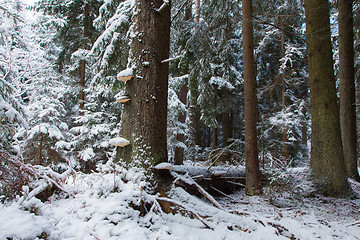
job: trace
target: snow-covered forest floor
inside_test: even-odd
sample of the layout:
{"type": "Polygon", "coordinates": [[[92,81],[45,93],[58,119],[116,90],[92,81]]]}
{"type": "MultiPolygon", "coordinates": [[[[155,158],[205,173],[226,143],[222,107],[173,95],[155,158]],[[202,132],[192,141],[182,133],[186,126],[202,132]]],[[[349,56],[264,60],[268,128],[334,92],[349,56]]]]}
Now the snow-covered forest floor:
{"type": "MultiPolygon", "coordinates": [[[[63,191],[53,195],[48,201],[42,202],[38,198],[26,196],[26,188],[24,188],[24,196],[20,196],[14,201],[0,205],[0,239],[92,239],[96,240],[117,239],[255,239],[360,239],[360,199],[339,199],[320,196],[314,193],[310,183],[307,179],[307,168],[292,169],[282,178],[287,180],[282,183],[272,184],[264,189],[264,193],[260,196],[246,196],[243,191],[227,196],[215,198],[223,206],[222,210],[214,206],[208,201],[189,194],[180,187],[173,187],[168,197],[175,203],[175,214],[166,214],[162,212],[157,201],[158,197],[146,193],[142,190],[145,182],[141,175],[132,170],[124,170],[119,168],[115,171],[108,165],[103,165],[98,173],[86,174],[77,173],[70,175],[63,184],[63,191]],[[144,217],[140,217],[140,211],[136,210],[141,201],[148,202],[147,207],[148,212],[144,217]]],[[[360,183],[351,182],[354,191],[360,194],[360,183]]]]}

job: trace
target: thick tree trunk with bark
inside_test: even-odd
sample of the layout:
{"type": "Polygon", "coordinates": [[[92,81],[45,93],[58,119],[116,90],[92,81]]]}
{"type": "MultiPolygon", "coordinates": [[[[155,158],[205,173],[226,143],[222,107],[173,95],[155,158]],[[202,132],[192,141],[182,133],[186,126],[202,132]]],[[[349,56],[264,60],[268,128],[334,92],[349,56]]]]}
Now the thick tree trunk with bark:
{"type": "Polygon", "coordinates": [[[252,0],[242,0],[242,9],[243,17],[242,15],[243,31],[243,44],[244,66],[244,84],[245,106],[245,150],[246,172],[246,192],[249,194],[257,194],[261,189],[261,183],[259,167],[257,143],[257,131],[256,127],[257,123],[257,106],[256,83],[255,67],[253,49],[253,36],[252,13],[252,0]]]}
{"type": "Polygon", "coordinates": [[[333,68],[332,50],[329,15],[329,4],[327,0],[305,0],[307,39],[308,44],[307,47],[309,70],[309,81],[312,122],[311,149],[311,159],[310,163],[313,173],[314,178],[321,182],[322,191],[326,194],[331,195],[337,195],[347,193],[349,188],[347,181],[342,147],[340,126],[339,113],[333,68]]]}
{"type": "Polygon", "coordinates": [[[357,141],[356,118],[355,86],[354,75],[354,58],[353,25],[352,0],[338,0],[339,14],[339,56],[340,64],[339,62],[340,73],[339,71],[340,79],[340,115],[342,138],[344,157],[348,177],[355,179],[358,181],[360,180],[357,163],[357,141]]]}
{"type": "Polygon", "coordinates": [[[126,146],[122,148],[118,147],[115,161],[120,161],[126,164],[127,167],[138,167],[147,170],[149,173],[152,167],[158,163],[167,161],[167,140],[166,136],[167,126],[167,108],[168,86],[168,63],[160,63],[169,57],[170,31],[170,4],[165,7],[161,12],[157,11],[164,2],[161,0],[136,0],[136,16],[134,20],[134,33],[135,37],[132,39],[130,57],[130,64],[134,71],[134,77],[130,80],[126,82],[126,91],[132,100],[124,104],[121,120],[121,125],[120,136],[130,141],[130,145],[126,146]]]}

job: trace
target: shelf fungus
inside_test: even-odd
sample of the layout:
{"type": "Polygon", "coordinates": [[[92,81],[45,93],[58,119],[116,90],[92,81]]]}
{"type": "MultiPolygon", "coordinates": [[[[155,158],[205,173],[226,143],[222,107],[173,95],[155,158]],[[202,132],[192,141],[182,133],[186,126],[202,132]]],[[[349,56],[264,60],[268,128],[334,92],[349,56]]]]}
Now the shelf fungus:
{"type": "Polygon", "coordinates": [[[117,74],[117,79],[121,81],[125,82],[133,78],[134,72],[133,74],[133,70],[132,68],[128,68],[122,71],[117,74]]]}
{"type": "Polygon", "coordinates": [[[130,144],[131,143],[127,140],[123,138],[119,137],[118,138],[114,138],[109,141],[109,143],[115,146],[124,147],[130,144]]]}
{"type": "Polygon", "coordinates": [[[124,103],[130,101],[131,98],[128,96],[119,96],[121,97],[117,98],[117,102],[124,103]]]}
{"type": "Polygon", "coordinates": [[[154,168],[154,169],[159,170],[174,170],[174,168],[170,163],[164,162],[163,163],[157,164],[154,168]]]}

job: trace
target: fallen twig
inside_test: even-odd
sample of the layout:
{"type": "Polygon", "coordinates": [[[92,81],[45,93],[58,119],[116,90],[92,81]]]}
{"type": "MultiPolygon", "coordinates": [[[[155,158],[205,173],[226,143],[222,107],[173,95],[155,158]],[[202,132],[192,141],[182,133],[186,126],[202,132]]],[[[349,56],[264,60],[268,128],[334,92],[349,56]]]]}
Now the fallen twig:
{"type": "Polygon", "coordinates": [[[191,178],[190,177],[182,176],[176,173],[172,173],[176,178],[175,182],[181,181],[182,182],[186,185],[190,186],[194,188],[201,194],[205,197],[216,207],[222,210],[223,210],[223,208],[216,200],[213,196],[212,196],[206,191],[197,183],[191,178]]]}
{"type": "Polygon", "coordinates": [[[353,224],[346,225],[346,227],[357,226],[355,225],[360,225],[360,220],[359,222],[351,223],[353,224]]]}
{"type": "Polygon", "coordinates": [[[234,201],[237,201],[235,199],[221,191],[216,188],[212,186],[209,187],[214,190],[224,196],[234,201]]]}

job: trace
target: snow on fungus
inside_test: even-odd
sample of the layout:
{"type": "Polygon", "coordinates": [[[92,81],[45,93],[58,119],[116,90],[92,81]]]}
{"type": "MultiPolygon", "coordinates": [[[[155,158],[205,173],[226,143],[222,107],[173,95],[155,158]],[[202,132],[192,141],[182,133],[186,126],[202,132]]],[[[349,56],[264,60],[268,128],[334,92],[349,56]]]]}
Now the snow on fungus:
{"type": "Polygon", "coordinates": [[[117,102],[124,103],[130,101],[131,98],[128,96],[122,96],[118,98],[117,101],[117,102]]]}
{"type": "Polygon", "coordinates": [[[125,82],[129,80],[133,77],[133,70],[132,68],[128,68],[118,73],[117,78],[119,80],[125,82]]]}
{"type": "Polygon", "coordinates": [[[161,162],[163,163],[160,163],[154,167],[154,169],[159,170],[172,170],[174,169],[172,165],[171,164],[166,162],[161,162]]]}
{"type": "Polygon", "coordinates": [[[130,143],[129,141],[123,138],[119,137],[118,138],[114,138],[109,141],[110,144],[117,146],[123,147],[129,145],[130,143]]]}

